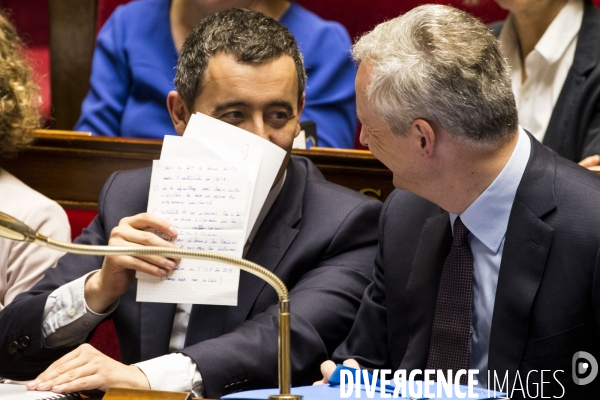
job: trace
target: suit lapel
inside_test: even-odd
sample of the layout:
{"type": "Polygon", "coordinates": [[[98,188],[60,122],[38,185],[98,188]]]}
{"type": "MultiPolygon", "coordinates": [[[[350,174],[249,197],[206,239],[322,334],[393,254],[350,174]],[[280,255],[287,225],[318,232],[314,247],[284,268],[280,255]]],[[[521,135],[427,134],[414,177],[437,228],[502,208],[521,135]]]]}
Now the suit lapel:
{"type": "Polygon", "coordinates": [[[409,370],[418,368],[422,369],[426,365],[438,287],[443,266],[451,246],[452,236],[449,217],[448,213],[444,213],[428,218],[422,230],[417,251],[415,255],[406,290],[405,300],[409,334],[409,341],[406,352],[399,368],[409,370]]]}
{"type": "MultiPolygon", "coordinates": [[[[215,338],[233,330],[246,319],[259,294],[266,284],[264,281],[242,270],[240,274],[238,297],[238,305],[234,307],[211,305],[193,305],[190,316],[185,342],[185,347],[207,340],[215,338]]],[[[276,203],[259,230],[246,258],[274,272],[277,268],[279,262],[284,255],[296,236],[298,231],[285,223],[285,217],[279,216],[270,217],[273,212],[277,212],[276,203]]],[[[167,353],[171,330],[166,340],[167,347],[162,354],[167,353]]],[[[155,346],[160,345],[159,340],[155,340],[155,346]]],[[[170,319],[172,324],[174,312],[170,319]]],[[[281,198],[282,191],[277,201],[281,198]]]]}
{"type": "Polygon", "coordinates": [[[140,344],[141,348],[140,350],[141,360],[146,360],[168,354],[169,346],[176,307],[176,304],[168,303],[164,303],[142,302],[140,306],[140,324],[141,328],[140,337],[141,337],[140,344]]]}
{"type": "Polygon", "coordinates": [[[530,159],[517,191],[509,219],[499,275],[490,337],[489,358],[489,370],[516,372],[520,364],[527,340],[533,302],[542,279],[553,236],[553,229],[541,219],[556,208],[554,189],[555,165],[552,152],[538,143],[535,139],[531,138],[532,148],[530,159]]]}
{"type": "MultiPolygon", "coordinates": [[[[254,239],[246,256],[248,260],[256,263],[275,273],[280,262],[295,239],[299,231],[296,227],[302,216],[303,199],[306,179],[306,170],[291,158],[287,170],[286,181],[277,199],[261,225],[254,239]]],[[[230,308],[226,321],[225,332],[230,331],[237,326],[247,318],[259,294],[267,284],[262,280],[251,274],[241,271],[238,298],[238,306],[230,308]]]]}
{"type": "Polygon", "coordinates": [[[568,74],[555,106],[559,112],[553,112],[544,138],[543,143],[553,149],[559,149],[559,154],[568,154],[570,149],[575,147],[569,143],[577,139],[568,124],[572,122],[572,115],[579,115],[576,109],[580,104],[586,80],[590,72],[600,60],[600,48],[597,44],[600,40],[600,12],[591,1],[585,1],[584,14],[576,48],[573,64],[568,74]]]}

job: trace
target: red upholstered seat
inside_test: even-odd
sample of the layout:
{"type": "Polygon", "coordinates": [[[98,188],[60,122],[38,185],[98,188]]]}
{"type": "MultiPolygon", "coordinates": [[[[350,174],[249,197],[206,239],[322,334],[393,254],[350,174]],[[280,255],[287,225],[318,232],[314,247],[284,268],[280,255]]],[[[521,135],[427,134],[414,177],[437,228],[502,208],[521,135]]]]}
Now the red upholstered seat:
{"type": "Polygon", "coordinates": [[[27,2],[20,0],[0,0],[0,7],[8,17],[16,26],[21,37],[26,47],[24,56],[33,68],[33,78],[40,87],[42,102],[42,112],[45,120],[49,121],[51,109],[50,98],[50,66],[49,62],[48,17],[48,0],[32,0],[27,2]]]}
{"type": "Polygon", "coordinates": [[[97,215],[97,211],[92,210],[65,209],[71,226],[71,235],[73,240],[80,235],[84,228],[88,226],[93,219],[97,215]]]}
{"type": "Polygon", "coordinates": [[[121,354],[114,324],[112,319],[103,322],[99,324],[92,338],[89,343],[95,348],[106,355],[118,361],[121,361],[121,354]]]}

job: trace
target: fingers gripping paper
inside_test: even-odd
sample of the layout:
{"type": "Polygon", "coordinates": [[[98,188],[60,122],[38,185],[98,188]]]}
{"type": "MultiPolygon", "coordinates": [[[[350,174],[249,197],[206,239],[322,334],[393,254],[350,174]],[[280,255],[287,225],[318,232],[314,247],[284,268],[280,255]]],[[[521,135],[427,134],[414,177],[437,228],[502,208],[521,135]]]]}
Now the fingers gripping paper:
{"type": "MultiPolygon", "coordinates": [[[[165,136],[160,161],[154,161],[148,207],[148,212],[159,215],[173,224],[179,233],[174,242],[178,248],[212,251],[242,258],[245,243],[273,183],[285,154],[282,149],[250,133],[206,116],[192,115],[184,137],[165,136]]],[[[237,295],[239,280],[239,269],[216,261],[184,259],[167,277],[161,278],[138,272],[137,301],[194,304],[237,305],[237,295]]]]}

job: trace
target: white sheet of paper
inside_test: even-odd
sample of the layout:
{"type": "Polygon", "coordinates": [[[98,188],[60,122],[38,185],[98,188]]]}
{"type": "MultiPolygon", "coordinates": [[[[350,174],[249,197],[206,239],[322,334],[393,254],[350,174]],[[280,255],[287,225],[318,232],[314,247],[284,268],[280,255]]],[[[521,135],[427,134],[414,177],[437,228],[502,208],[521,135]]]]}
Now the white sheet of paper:
{"type": "Polygon", "coordinates": [[[5,383],[0,385],[0,399],[5,400],[39,400],[57,398],[66,396],[60,395],[51,391],[27,391],[25,384],[15,384],[5,383]]]}
{"type": "MultiPolygon", "coordinates": [[[[249,214],[245,236],[245,240],[247,240],[257,218],[252,219],[252,201],[255,195],[256,182],[261,162],[263,151],[262,147],[255,145],[217,141],[211,142],[211,150],[203,141],[189,137],[169,136],[165,136],[161,153],[160,160],[179,160],[186,159],[195,160],[200,159],[223,160],[244,163],[244,168],[247,169],[249,178],[251,182],[251,189],[248,193],[247,197],[249,214]]],[[[194,125],[190,126],[188,123],[188,129],[194,129],[194,125]]]]}
{"type": "Polygon", "coordinates": [[[248,235],[256,221],[268,194],[273,185],[278,172],[286,155],[286,151],[274,144],[247,131],[201,113],[196,113],[191,116],[184,134],[184,138],[192,138],[200,140],[211,150],[226,160],[228,149],[222,145],[246,145],[250,147],[257,146],[262,149],[262,156],[250,210],[248,235]]]}
{"type": "Polygon", "coordinates": [[[200,141],[190,138],[186,138],[179,136],[165,135],[161,152],[160,160],[181,160],[183,159],[196,160],[208,159],[217,160],[222,158],[210,149],[200,141]]]}
{"type": "MultiPolygon", "coordinates": [[[[162,216],[173,223],[178,229],[177,246],[183,248],[221,252],[241,258],[244,246],[284,159],[287,152],[277,146],[253,134],[208,116],[197,113],[191,117],[183,137],[165,136],[160,162],[156,162],[152,177],[148,211],[162,216]],[[226,174],[230,172],[227,168],[243,170],[246,184],[238,182],[231,186],[223,183],[235,182],[226,174]],[[207,169],[209,164],[216,170],[221,186],[206,186],[207,169]],[[222,191],[236,199],[222,198],[222,191]],[[197,170],[196,176],[193,168],[203,168],[201,172],[197,170]],[[198,190],[203,192],[200,198],[198,190]]],[[[236,305],[239,276],[239,269],[217,262],[185,259],[181,261],[177,269],[163,279],[139,273],[137,301],[231,305],[236,305]]]]}
{"type": "MultiPolygon", "coordinates": [[[[180,248],[211,251],[238,257],[242,256],[249,216],[248,195],[252,188],[251,182],[257,178],[250,176],[245,162],[223,161],[211,157],[176,161],[172,160],[154,161],[150,187],[148,211],[164,218],[171,222],[177,227],[179,234],[175,244],[180,248]]],[[[237,294],[239,279],[239,269],[217,262],[204,260],[182,259],[178,267],[165,278],[161,278],[138,272],[137,301],[195,304],[237,305],[237,294]]]]}

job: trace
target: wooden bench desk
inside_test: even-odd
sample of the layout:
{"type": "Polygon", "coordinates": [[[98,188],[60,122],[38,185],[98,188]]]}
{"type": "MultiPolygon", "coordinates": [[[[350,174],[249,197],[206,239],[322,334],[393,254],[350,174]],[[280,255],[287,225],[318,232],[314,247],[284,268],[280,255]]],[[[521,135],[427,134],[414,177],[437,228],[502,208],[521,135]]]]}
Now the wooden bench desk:
{"type": "MultiPolygon", "coordinates": [[[[163,141],[154,140],[98,137],[88,136],[67,131],[51,131],[41,130],[36,132],[36,138],[34,144],[14,158],[0,158],[0,167],[5,169],[31,187],[57,202],[66,208],[89,210],[95,210],[100,192],[105,182],[114,171],[152,166],[152,160],[159,159],[163,141]]],[[[312,150],[294,150],[293,154],[304,156],[312,160],[328,180],[356,190],[383,201],[393,189],[391,172],[368,151],[356,150],[316,149],[312,150]]]]}

